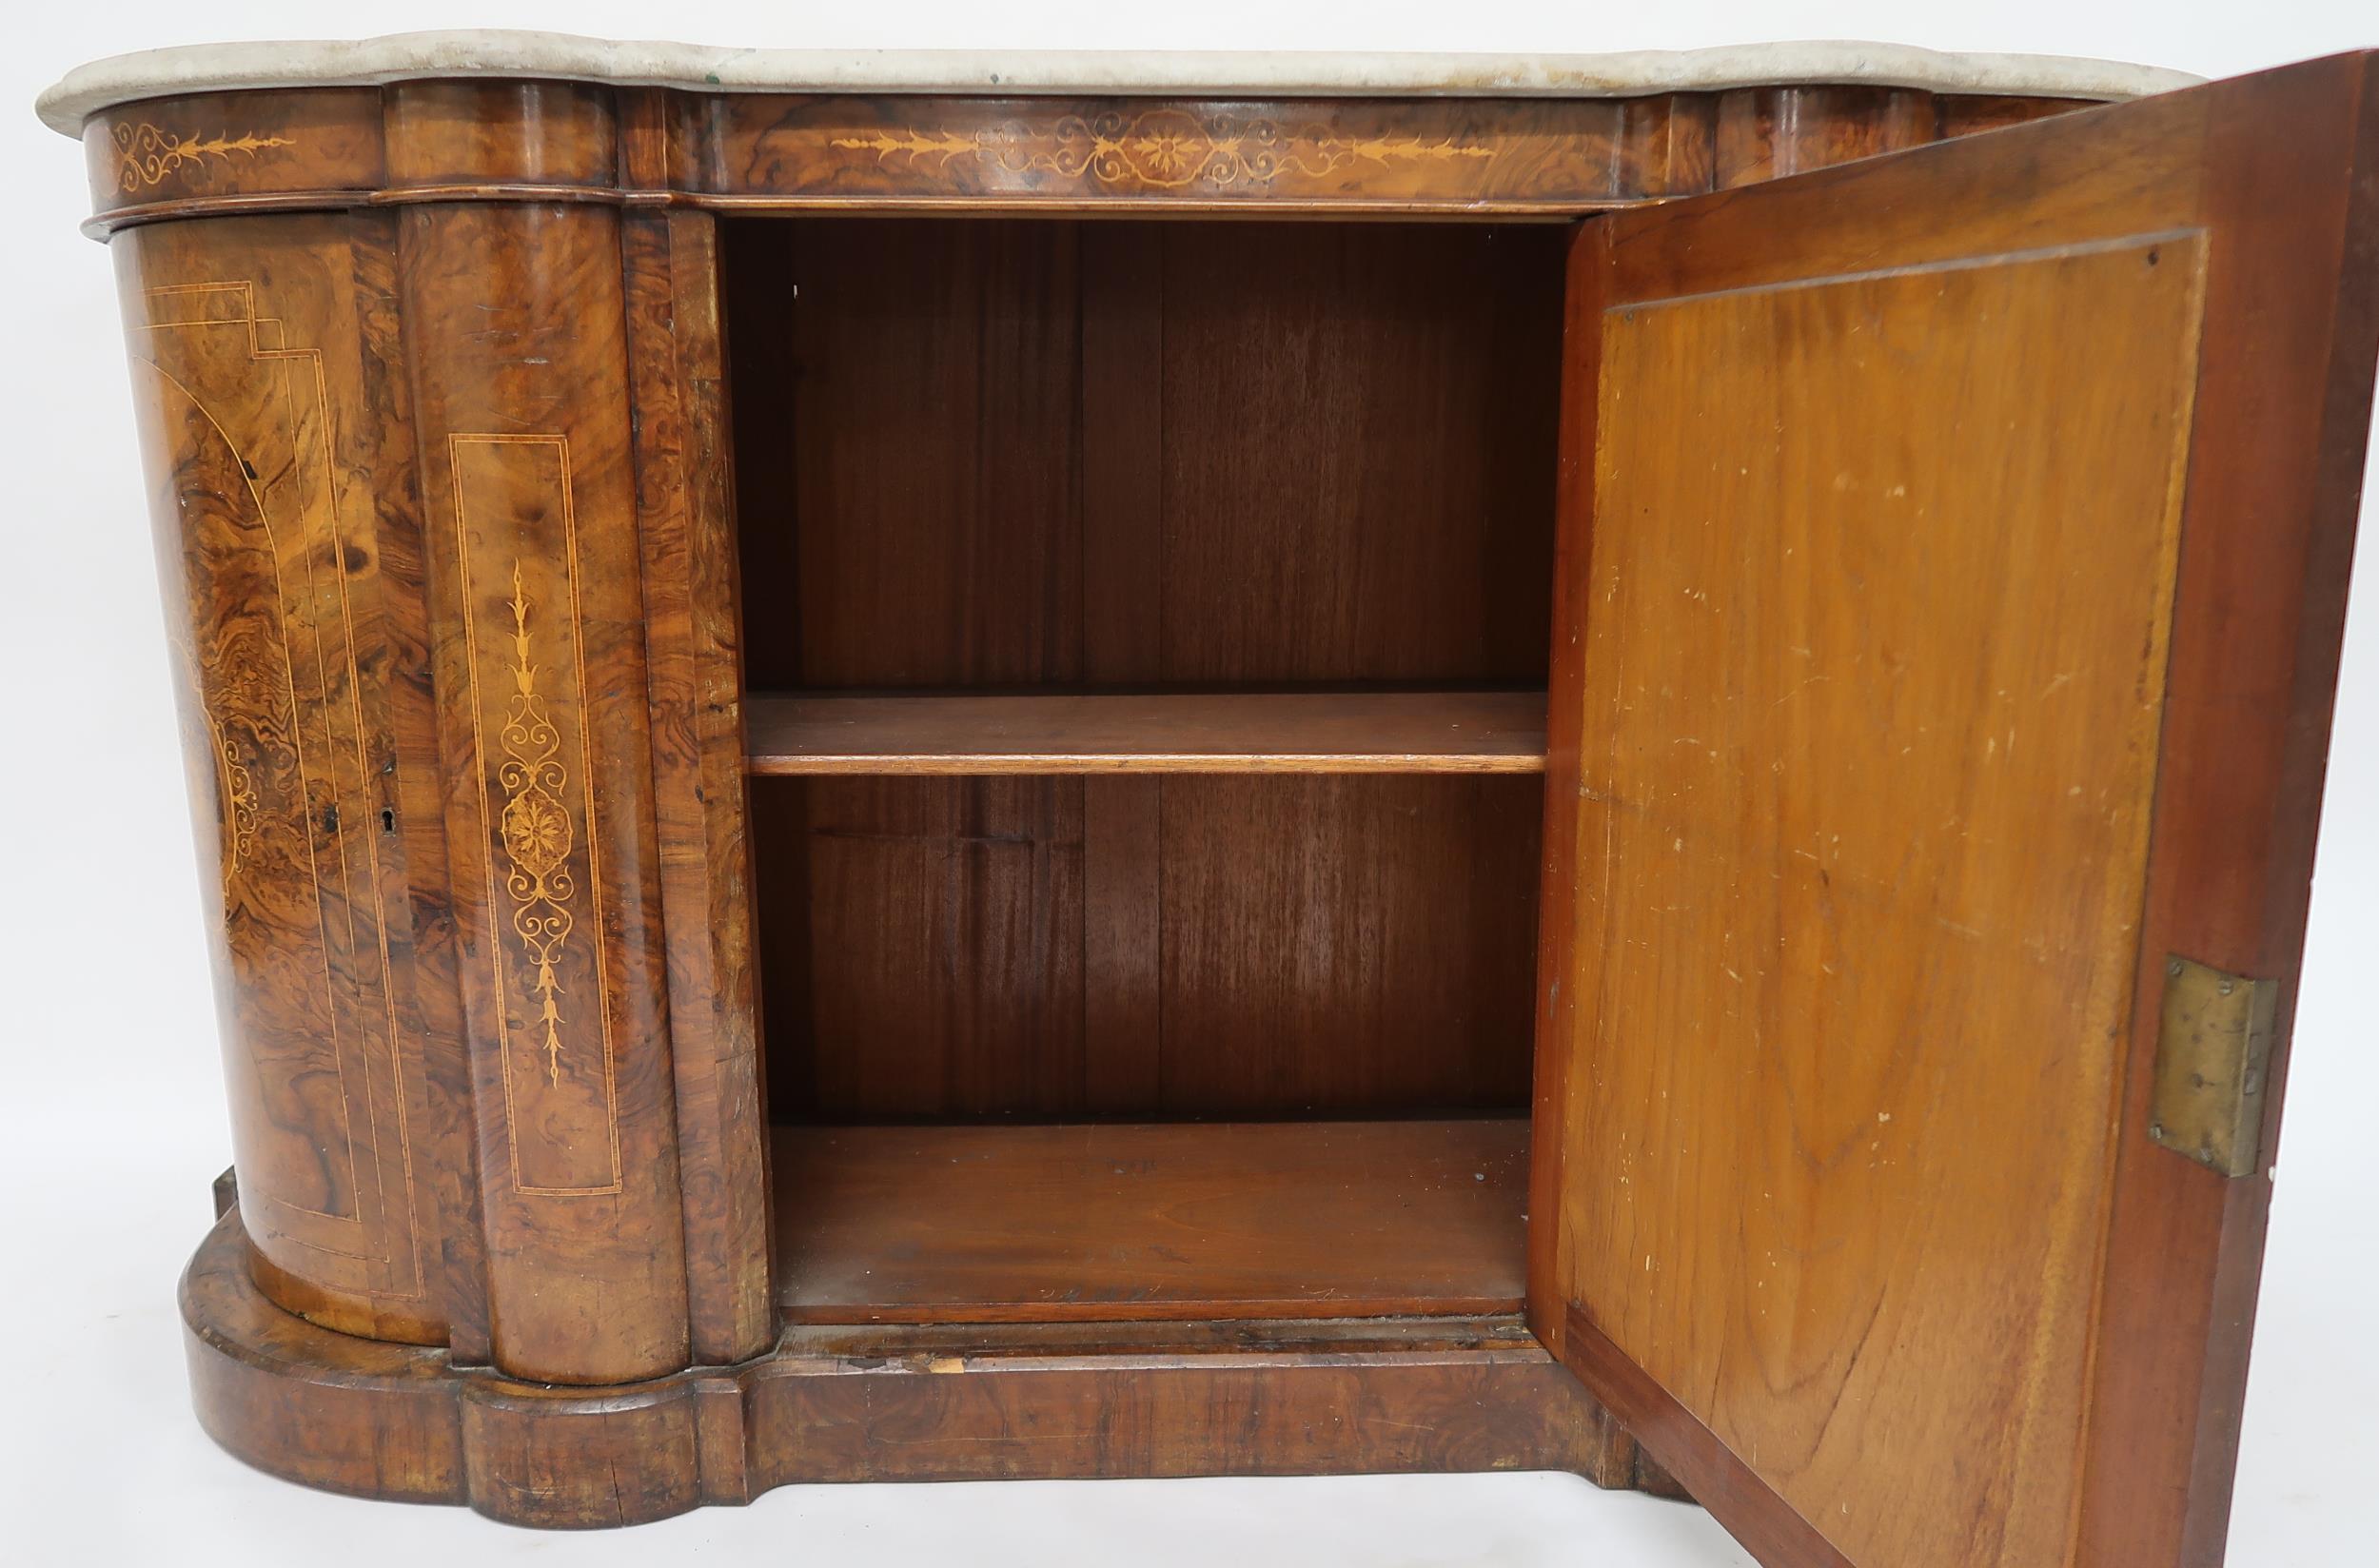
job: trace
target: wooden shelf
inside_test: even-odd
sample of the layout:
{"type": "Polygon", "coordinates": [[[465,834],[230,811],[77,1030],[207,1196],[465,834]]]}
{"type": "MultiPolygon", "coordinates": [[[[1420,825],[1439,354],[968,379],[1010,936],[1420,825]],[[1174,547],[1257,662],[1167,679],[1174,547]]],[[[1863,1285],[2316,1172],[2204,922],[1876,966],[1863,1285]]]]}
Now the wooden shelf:
{"type": "Polygon", "coordinates": [[[1451,692],[1118,696],[752,696],[745,702],[750,772],[757,774],[946,774],[1107,773],[1538,773],[1545,763],[1544,692],[1455,691],[1451,692]]]}
{"type": "Polygon", "coordinates": [[[1026,1322],[1319,1318],[1516,1312],[1524,1287],[1528,1124],[1517,1118],[1391,1122],[816,1128],[777,1128],[774,1167],[781,1313],[793,1323],[1026,1322]]]}

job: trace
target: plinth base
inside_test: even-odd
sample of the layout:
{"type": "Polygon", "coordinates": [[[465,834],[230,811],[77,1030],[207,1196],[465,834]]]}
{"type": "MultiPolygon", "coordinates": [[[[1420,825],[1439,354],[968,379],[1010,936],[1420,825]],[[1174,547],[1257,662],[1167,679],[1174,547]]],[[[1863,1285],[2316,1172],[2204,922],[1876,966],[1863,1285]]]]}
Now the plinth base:
{"type": "Polygon", "coordinates": [[[602,1527],[658,1519],[704,1503],[739,1503],[784,1482],[1203,1476],[1560,1469],[1615,1487],[1635,1482],[1636,1445],[1512,1317],[1252,1322],[791,1327],[767,1357],[626,1386],[565,1388],[514,1382],[488,1368],[455,1365],[444,1351],[359,1339],[319,1327],[275,1306],[251,1283],[237,1210],[221,1219],[195,1255],[180,1288],[196,1406],[202,1424],[223,1447],[266,1472],[317,1488],[388,1499],[465,1504],[503,1521],[541,1527],[602,1527]]]}

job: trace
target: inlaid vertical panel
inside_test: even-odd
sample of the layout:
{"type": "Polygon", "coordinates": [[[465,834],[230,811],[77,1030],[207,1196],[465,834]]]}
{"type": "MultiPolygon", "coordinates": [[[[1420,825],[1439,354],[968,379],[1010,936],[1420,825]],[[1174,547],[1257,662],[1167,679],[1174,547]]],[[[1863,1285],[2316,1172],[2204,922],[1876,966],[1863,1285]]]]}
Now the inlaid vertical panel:
{"type": "Polygon", "coordinates": [[[681,1367],[690,1352],[639,547],[618,216],[580,206],[469,206],[413,209],[402,219],[400,275],[414,382],[435,598],[432,603],[461,976],[474,1071],[495,1363],[517,1376],[560,1382],[623,1382],[681,1367]]]}
{"type": "Polygon", "coordinates": [[[400,407],[371,407],[384,258],[377,229],[338,218],[238,221],[137,233],[117,245],[140,427],[177,663],[198,836],[213,894],[215,964],[243,1219],[259,1281],[282,1305],[349,1332],[438,1343],[455,1318],[475,1318],[459,1044],[424,1022],[450,1016],[418,988],[408,863],[423,830],[406,808],[404,782],[436,769],[406,715],[415,698],[403,630],[419,613],[403,575],[382,573],[383,548],[404,559],[414,519],[404,505],[379,505],[375,479],[402,487],[409,453],[400,407]]]}
{"type": "Polygon", "coordinates": [[[466,699],[471,702],[478,820],[491,831],[498,851],[482,860],[493,940],[485,945],[503,1104],[507,1175],[515,1192],[539,1195],[618,1194],[622,1181],[615,1050],[602,934],[606,902],[585,723],[576,709],[586,691],[584,649],[577,616],[580,583],[568,440],[562,435],[449,434],[448,440],[466,699]],[[540,582],[527,581],[534,555],[540,582]]]}

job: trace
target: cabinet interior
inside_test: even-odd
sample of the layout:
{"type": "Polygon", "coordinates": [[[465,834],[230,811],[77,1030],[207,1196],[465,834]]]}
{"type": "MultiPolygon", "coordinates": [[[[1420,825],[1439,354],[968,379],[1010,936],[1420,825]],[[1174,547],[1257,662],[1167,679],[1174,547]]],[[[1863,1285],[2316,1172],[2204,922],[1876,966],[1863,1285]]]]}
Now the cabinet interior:
{"type": "Polygon", "coordinates": [[[783,1310],[808,1321],[1328,1316],[1513,1310],[1521,1289],[1566,225],[757,218],[724,225],[757,936],[783,1310]]]}

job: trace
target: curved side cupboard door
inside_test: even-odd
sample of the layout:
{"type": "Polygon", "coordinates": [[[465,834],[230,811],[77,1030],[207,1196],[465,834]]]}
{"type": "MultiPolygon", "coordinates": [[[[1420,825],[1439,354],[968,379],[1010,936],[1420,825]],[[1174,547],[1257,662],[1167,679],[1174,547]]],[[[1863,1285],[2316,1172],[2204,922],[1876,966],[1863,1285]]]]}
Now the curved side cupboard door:
{"type": "Polygon", "coordinates": [[[1885,1568],[2214,1564],[2220,1560],[2379,333],[2379,116],[2371,56],[2347,56],[1586,224],[1573,256],[1541,1041],[1531,1320],[1538,1333],[1763,1563],[1885,1568]]]}

